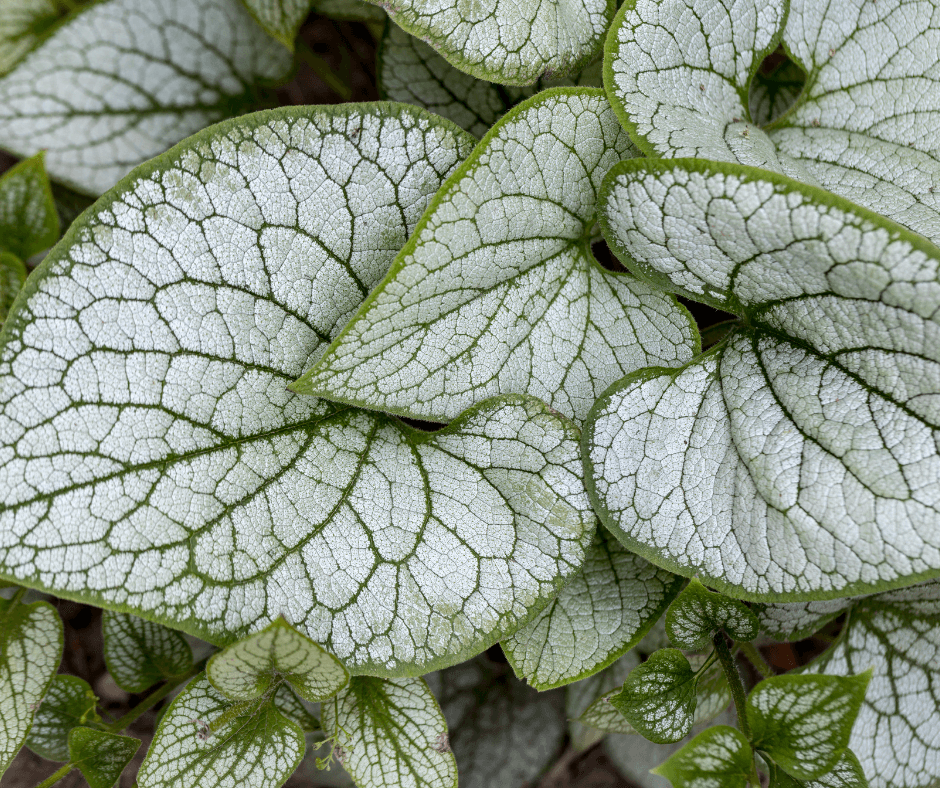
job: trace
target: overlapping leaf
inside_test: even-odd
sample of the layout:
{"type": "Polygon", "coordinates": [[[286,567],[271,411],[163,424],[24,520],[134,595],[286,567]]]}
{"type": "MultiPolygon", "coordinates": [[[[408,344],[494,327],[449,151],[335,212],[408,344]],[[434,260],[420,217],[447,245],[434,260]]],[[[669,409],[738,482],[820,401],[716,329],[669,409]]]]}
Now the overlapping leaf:
{"type": "Polygon", "coordinates": [[[758,600],[817,599],[898,587],[940,572],[940,334],[940,250],[904,228],[821,190],[760,170],[689,160],[649,161],[618,164],[607,181],[603,219],[608,240],[637,272],[671,289],[743,316],[743,324],[720,345],[680,371],[650,369],[625,379],[599,401],[586,428],[589,481],[601,515],[630,548],[676,572],[698,574],[729,595],[758,600]]]}
{"type": "Polygon", "coordinates": [[[443,714],[426,682],[419,678],[385,680],[371,677],[354,677],[347,688],[322,705],[323,727],[335,744],[333,754],[353,777],[359,788],[457,788],[457,767],[448,742],[448,730],[443,714]]]}
{"type": "Polygon", "coordinates": [[[638,0],[624,4],[607,45],[605,78],[614,106],[645,152],[667,157],[694,156],[768,168],[810,183],[816,183],[899,222],[935,241],[940,238],[940,79],[935,65],[940,32],[940,6],[915,0],[838,3],[810,0],[733,2],[729,0],[638,0]],[[764,56],[781,42],[806,75],[806,86],[788,112],[764,131],[748,110],[749,85],[764,56]]]}
{"type": "Polygon", "coordinates": [[[42,265],[20,310],[6,325],[2,361],[3,447],[0,573],[59,593],[133,611],[220,644],[231,642],[282,615],[352,668],[385,673],[420,673],[480,651],[528,621],[580,567],[595,528],[580,478],[576,427],[529,398],[503,398],[477,407],[437,434],[417,431],[393,419],[293,395],[285,387],[313,362],[387,267],[441,182],[467,151],[472,138],[451,124],[417,109],[381,104],[261,113],[208,130],[137,172],[101,202],[42,265]]]}
{"type": "Polygon", "coordinates": [[[662,570],[624,548],[602,527],[587,557],[583,569],[534,620],[503,642],[503,648],[517,675],[539,690],[570,683],[604,668],[638,643],[660,617],[671,600],[681,587],[682,579],[662,570]]]}
{"type": "Polygon", "coordinates": [[[89,0],[5,0],[0,5],[0,76],[8,71],[45,36],[64,19],[68,12],[91,1],[89,0]]]}
{"type": "Polygon", "coordinates": [[[34,717],[33,724],[26,742],[27,746],[42,757],[50,760],[63,762],[69,760],[69,732],[75,728],[101,719],[95,710],[98,700],[88,683],[79,677],[57,674],[45,693],[34,717]]]}
{"type": "Polygon", "coordinates": [[[59,222],[48,179],[43,164],[43,155],[39,154],[12,167],[0,179],[0,253],[8,253],[24,260],[52,246],[59,238],[59,222]]]}
{"type": "Polygon", "coordinates": [[[709,591],[698,579],[694,578],[672,603],[666,614],[666,630],[671,642],[680,647],[691,650],[700,650],[708,647],[714,635],[723,629],[733,640],[752,641],[759,635],[759,622],[755,614],[743,603],[709,591]]]}
{"type": "Polygon", "coordinates": [[[569,78],[548,80],[542,79],[528,87],[501,86],[474,77],[454,67],[427,44],[392,24],[387,24],[379,49],[377,78],[381,95],[388,99],[414,104],[451,120],[477,137],[482,137],[498,119],[514,105],[546,88],[569,85],[601,87],[601,61],[597,61],[569,78]]]}
{"type": "Polygon", "coordinates": [[[0,327],[6,318],[16,296],[22,287],[27,275],[26,269],[22,261],[14,255],[6,252],[0,252],[0,327]]]}
{"type": "Polygon", "coordinates": [[[770,761],[769,767],[770,777],[769,788],[868,788],[869,784],[855,755],[851,750],[847,750],[830,772],[818,778],[809,780],[799,780],[790,776],[770,761]]]}
{"type": "Polygon", "coordinates": [[[142,693],[157,682],[185,673],[193,664],[192,650],[182,634],[150,621],[132,615],[104,611],[102,619],[102,630],[104,641],[103,655],[110,675],[120,687],[129,692],[142,693]]]}
{"type": "Polygon", "coordinates": [[[283,44],[290,50],[294,50],[294,42],[300,26],[309,12],[312,4],[312,0],[241,0],[252,15],[264,29],[268,33],[283,44]]]}
{"type": "Polygon", "coordinates": [[[5,771],[24,742],[32,724],[34,713],[54,676],[62,656],[63,636],[62,624],[55,609],[46,602],[38,602],[27,605],[16,599],[12,600],[0,599],[0,776],[5,771]]]}
{"type": "Polygon", "coordinates": [[[753,755],[747,740],[737,729],[726,726],[714,726],[699,734],[653,771],[669,780],[675,788],[746,788],[752,767],[753,755]]]}
{"type": "MultiPolygon", "coordinates": [[[[568,732],[573,746],[580,750],[586,749],[604,737],[605,732],[619,725],[630,726],[621,714],[606,701],[606,697],[621,687],[629,674],[640,663],[639,648],[630,651],[603,670],[566,687],[565,712],[568,719],[568,732]]],[[[622,732],[633,732],[631,726],[622,728],[622,732]]]]}
{"type": "Polygon", "coordinates": [[[521,3],[502,0],[471,8],[454,0],[407,0],[395,4],[369,0],[385,9],[396,23],[409,33],[433,46],[448,62],[476,78],[507,85],[531,85],[542,79],[567,76],[581,69],[597,56],[615,10],[614,0],[527,0],[521,3]]]}
{"type": "Polygon", "coordinates": [[[599,90],[559,88],[539,94],[505,115],[437,196],[388,274],[316,366],[291,388],[340,401],[419,418],[446,422],[475,401],[501,393],[518,392],[537,397],[568,416],[581,419],[600,392],[624,374],[650,364],[674,366],[690,358],[697,340],[687,314],[669,297],[628,276],[604,271],[589,250],[597,215],[597,193],[604,174],[618,160],[636,152],[599,90]]]}
{"type": "Polygon", "coordinates": [[[135,738],[84,727],[79,727],[72,730],[68,736],[69,760],[77,765],[90,788],[113,788],[123,771],[140,747],[141,741],[135,738]]]}
{"type": "Polygon", "coordinates": [[[256,101],[258,84],[283,77],[292,60],[283,46],[262,32],[238,0],[109,0],[92,4],[68,20],[0,80],[0,123],[4,130],[0,145],[16,155],[31,155],[45,149],[45,163],[51,176],[90,194],[101,194],[137,165],[207,125],[245,111],[256,101]]]}

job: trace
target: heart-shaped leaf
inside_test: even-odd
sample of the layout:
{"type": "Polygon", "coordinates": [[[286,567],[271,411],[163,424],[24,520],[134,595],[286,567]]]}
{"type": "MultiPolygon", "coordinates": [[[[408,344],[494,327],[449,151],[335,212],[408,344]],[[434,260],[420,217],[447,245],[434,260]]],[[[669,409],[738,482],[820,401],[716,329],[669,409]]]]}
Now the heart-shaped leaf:
{"type": "Polygon", "coordinates": [[[869,788],[869,784],[856,757],[852,751],[847,749],[833,768],[827,773],[815,779],[805,780],[796,779],[777,766],[771,761],[768,765],[770,776],[769,788],[869,788]]]}
{"type": "Polygon", "coordinates": [[[193,656],[191,648],[181,633],[133,615],[104,611],[102,619],[102,630],[104,642],[103,654],[108,671],[117,684],[128,692],[140,694],[159,681],[183,674],[193,666],[193,656]]]}
{"type": "Polygon", "coordinates": [[[69,761],[77,765],[90,788],[113,788],[125,768],[142,744],[139,739],[85,727],[79,727],[72,730],[68,736],[69,761]]]}
{"type": "Polygon", "coordinates": [[[666,613],[666,629],[672,643],[682,648],[690,650],[700,650],[707,647],[716,633],[723,630],[735,641],[752,641],[759,635],[759,622],[756,615],[743,603],[710,591],[694,577],[672,603],[666,613]]]}
{"type": "Polygon", "coordinates": [[[687,658],[677,649],[660,649],[632,671],[619,692],[610,696],[608,700],[627,720],[635,730],[649,740],[659,743],[669,743],[679,741],[690,733],[693,723],[696,706],[696,690],[697,678],[687,658]]]}
{"type": "Polygon", "coordinates": [[[349,682],[349,674],[342,663],[280,617],[259,632],[233,644],[212,656],[206,667],[206,675],[215,688],[233,700],[248,700],[259,697],[268,691],[271,686],[287,680],[295,692],[308,701],[320,702],[334,695],[349,682]]]}
{"type": "Polygon", "coordinates": [[[26,605],[16,596],[11,600],[0,598],[0,776],[5,772],[26,738],[34,719],[34,714],[54,677],[62,656],[63,630],[61,620],[53,607],[44,601],[26,605]]]}
{"type": "Polygon", "coordinates": [[[653,565],[622,547],[615,538],[602,528],[587,556],[583,569],[534,620],[502,642],[503,648],[517,676],[523,678],[540,691],[578,680],[605,667],[637,644],[661,616],[669,603],[682,586],[683,580],[653,565]]]}
{"type": "Polygon", "coordinates": [[[109,0],[93,3],[68,19],[0,81],[0,123],[4,130],[1,146],[21,157],[45,150],[45,164],[52,177],[95,196],[108,189],[134,167],[209,124],[243,112],[257,102],[258,84],[283,77],[292,62],[287,50],[260,30],[239,0],[109,0]]]}
{"type": "Polygon", "coordinates": [[[165,712],[136,779],[140,788],[188,788],[209,784],[216,788],[278,788],[294,771],[303,757],[305,746],[303,731],[279,713],[271,701],[235,705],[215,690],[203,673],[190,682],[165,712]]]}
{"type": "Polygon", "coordinates": [[[35,715],[26,745],[40,756],[49,760],[63,762],[69,760],[69,734],[75,727],[101,720],[95,710],[98,699],[87,682],[79,677],[61,674],[56,675],[45,694],[35,715]]]}
{"type": "Polygon", "coordinates": [[[616,161],[635,152],[600,90],[559,88],[541,93],[506,114],[437,195],[388,274],[321,359],[292,389],[362,406],[422,419],[448,421],[474,402],[495,394],[515,392],[537,397],[571,418],[582,419],[598,395],[618,377],[645,365],[674,366],[685,362],[695,350],[697,338],[687,314],[673,299],[628,276],[605,271],[594,259],[590,246],[597,218],[597,193],[603,176],[616,161]]]}
{"type": "Polygon", "coordinates": [[[940,573],[940,396],[940,249],[904,228],[832,194],[762,170],[692,160],[642,161],[618,164],[605,183],[603,221],[608,241],[633,269],[671,289],[740,315],[743,321],[724,341],[681,371],[650,369],[624,379],[598,402],[585,429],[589,486],[602,517],[630,548],[674,572],[696,574],[731,596],[757,600],[818,599],[897,587],[940,573]]]}
{"type": "Polygon", "coordinates": [[[607,44],[605,79],[614,107],[646,153],[672,158],[692,156],[763,167],[821,186],[899,222],[935,241],[940,240],[940,79],[936,68],[940,9],[933,4],[907,0],[837,3],[820,0],[636,0],[624,3],[607,44]],[[750,115],[749,88],[763,58],[781,43],[807,78],[793,105],[765,130],[756,124],[767,116],[750,115]]]}
{"type": "Polygon", "coordinates": [[[766,754],[790,775],[799,779],[817,779],[832,770],[845,751],[872,675],[871,670],[851,677],[803,675],[773,676],[759,683],[750,693],[747,700],[747,714],[752,732],[752,745],[766,754]]]}
{"type": "Polygon", "coordinates": [[[386,680],[370,677],[354,677],[347,688],[322,705],[323,727],[335,743],[333,753],[361,788],[398,788],[403,785],[418,788],[457,788],[457,767],[448,743],[447,725],[440,709],[426,682],[419,678],[392,679],[386,680]]]}
{"type": "Polygon", "coordinates": [[[43,163],[43,155],[41,153],[10,168],[0,179],[0,252],[6,252],[24,260],[52,246],[59,238],[59,222],[49,182],[43,163]]]}
{"type": "Polygon", "coordinates": [[[455,67],[479,79],[509,85],[531,85],[539,80],[568,76],[580,70],[597,57],[616,8],[614,0],[528,0],[524,2],[497,1],[484,6],[470,8],[454,0],[406,0],[393,4],[370,0],[384,8],[395,22],[410,34],[428,43],[455,67]]]}
{"type": "Polygon", "coordinates": [[[716,726],[707,729],[695,737],[681,749],[652,771],[668,779],[675,788],[746,788],[753,765],[753,756],[750,746],[744,736],[737,730],[728,726],[716,726]]]}

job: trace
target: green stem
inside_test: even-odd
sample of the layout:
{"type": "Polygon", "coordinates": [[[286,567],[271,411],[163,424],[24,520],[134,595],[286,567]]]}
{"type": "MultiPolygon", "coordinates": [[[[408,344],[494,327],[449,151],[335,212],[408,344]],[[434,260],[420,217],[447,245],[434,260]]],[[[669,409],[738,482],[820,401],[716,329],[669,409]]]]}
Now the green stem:
{"type": "Polygon", "coordinates": [[[352,96],[350,88],[334,74],[329,65],[324,60],[314,53],[306,43],[299,39],[296,43],[296,53],[301,62],[305,63],[318,77],[344,101],[349,101],[352,96]]]}
{"type": "Polygon", "coordinates": [[[8,612],[12,611],[15,607],[21,603],[23,598],[27,592],[27,588],[19,588],[10,599],[10,605],[8,609],[8,612]]]}
{"type": "Polygon", "coordinates": [[[108,733],[119,733],[128,727],[142,715],[182,684],[197,675],[202,671],[204,661],[200,661],[185,673],[171,678],[164,684],[145,698],[125,715],[103,728],[108,733]]]}
{"type": "Polygon", "coordinates": [[[764,658],[756,647],[751,642],[738,642],[740,650],[748,660],[760,674],[764,678],[768,678],[776,675],[775,671],[764,658]]]}
{"type": "Polygon", "coordinates": [[[48,788],[58,782],[62,779],[75,768],[75,764],[70,763],[65,764],[45,780],[36,786],[36,788],[48,788]]]}
{"type": "Polygon", "coordinates": [[[695,679],[698,680],[714,663],[718,657],[717,652],[713,650],[706,659],[699,669],[695,672],[695,679]]]}
{"type": "MultiPolygon", "coordinates": [[[[746,694],[739,671],[722,632],[717,632],[713,639],[714,649],[721,664],[730,688],[737,714],[739,727],[746,738],[751,741],[751,733],[746,710],[746,694]]],[[[751,774],[748,780],[757,788],[761,786],[753,756],[751,762],[751,774]]]]}

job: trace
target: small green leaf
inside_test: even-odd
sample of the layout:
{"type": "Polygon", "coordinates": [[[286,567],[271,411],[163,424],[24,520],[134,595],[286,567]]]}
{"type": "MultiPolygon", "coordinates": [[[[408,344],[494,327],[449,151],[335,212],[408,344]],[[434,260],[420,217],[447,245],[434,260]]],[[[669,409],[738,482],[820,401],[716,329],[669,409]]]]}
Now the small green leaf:
{"type": "Polygon", "coordinates": [[[274,705],[280,713],[306,733],[321,730],[320,722],[306,707],[287,683],[282,683],[278,687],[273,696],[274,705]]]}
{"type": "Polygon", "coordinates": [[[398,788],[403,785],[415,788],[457,788],[457,766],[449,745],[447,727],[444,717],[426,682],[419,678],[387,679],[354,676],[348,687],[321,707],[323,727],[335,744],[334,755],[352,776],[359,788],[398,788]]]}
{"type": "Polygon", "coordinates": [[[856,757],[852,751],[847,749],[833,768],[827,773],[815,779],[805,780],[799,780],[791,776],[771,761],[768,765],[770,776],[769,788],[869,788],[869,784],[856,757]]]}
{"type": "Polygon", "coordinates": [[[248,700],[260,697],[273,685],[286,680],[298,695],[311,702],[321,702],[334,695],[349,682],[349,673],[341,662],[280,617],[260,631],[231,645],[212,656],[207,665],[206,674],[210,682],[224,695],[234,700],[248,700]]]}
{"type": "Polygon", "coordinates": [[[248,704],[234,704],[216,691],[202,673],[190,682],[165,712],[138,776],[138,788],[190,788],[210,785],[214,788],[277,788],[285,782],[301,761],[305,746],[304,735],[300,728],[280,714],[272,703],[252,701],[248,704]]]}
{"type": "Polygon", "coordinates": [[[6,252],[0,252],[0,325],[1,327],[18,293],[24,284],[27,274],[26,269],[22,261],[14,255],[6,252]]]}
{"type": "Polygon", "coordinates": [[[653,771],[669,780],[675,788],[745,788],[753,767],[753,756],[750,745],[739,731],[728,726],[715,726],[704,731],[653,771]]]}
{"type": "Polygon", "coordinates": [[[757,604],[752,608],[760,620],[761,630],[776,640],[797,641],[809,637],[853,606],[854,598],[839,599],[812,601],[800,603],[757,604]]]}
{"type": "Polygon", "coordinates": [[[33,722],[34,714],[54,677],[62,656],[63,640],[63,626],[56,610],[46,601],[25,605],[15,597],[11,600],[0,598],[0,776],[5,771],[24,742],[33,722]]]}
{"type": "Polygon", "coordinates": [[[599,394],[617,378],[646,365],[677,366],[692,356],[698,338],[687,313],[672,298],[631,277],[603,270],[591,253],[591,239],[596,232],[598,188],[613,163],[636,152],[600,90],[557,88],[537,95],[505,114],[440,190],[385,277],[317,363],[290,389],[358,406],[433,421],[449,421],[474,402],[502,393],[522,393],[538,398],[570,418],[582,419],[599,394]]]}
{"type": "Polygon", "coordinates": [[[656,652],[631,672],[620,692],[609,696],[608,700],[628,721],[637,732],[652,741],[659,743],[669,743],[678,741],[688,735],[692,728],[696,704],[696,676],[687,658],[676,649],[663,649],[656,652]]]}
{"type": "Polygon", "coordinates": [[[47,690],[35,715],[32,728],[26,741],[28,747],[42,757],[54,761],[69,761],[69,734],[72,729],[92,721],[99,721],[100,717],[95,711],[98,699],[87,682],[80,678],[68,675],[57,675],[47,690]]]}
{"type": "Polygon", "coordinates": [[[259,85],[284,77],[291,64],[290,52],[262,31],[239,0],[107,0],[91,3],[70,17],[0,80],[0,124],[3,128],[2,146],[16,155],[27,156],[45,149],[45,164],[51,176],[83,192],[96,196],[111,187],[135,166],[162,153],[183,138],[211,124],[244,112],[257,104],[259,85]]]}
{"type": "Polygon", "coordinates": [[[700,650],[707,647],[716,633],[723,630],[735,641],[753,641],[759,634],[759,622],[756,615],[743,603],[708,590],[698,579],[693,578],[687,587],[681,591],[666,612],[666,629],[672,643],[682,648],[690,650],[700,650]]]}
{"type": "Polygon", "coordinates": [[[680,590],[683,580],[655,566],[624,548],[607,530],[601,528],[581,571],[534,620],[502,642],[503,648],[517,676],[525,679],[539,691],[573,682],[604,668],[638,643],[662,615],[669,602],[680,590]]]}
{"type": "Polygon", "coordinates": [[[104,642],[104,659],[109,672],[119,686],[130,693],[141,693],[157,682],[185,673],[193,664],[192,650],[182,634],[161,625],[133,615],[103,611],[102,626],[104,642]]]}
{"type": "Polygon", "coordinates": [[[851,677],[799,675],[776,676],[765,679],[752,690],[747,701],[747,712],[752,731],[752,742],[792,776],[801,779],[814,779],[822,776],[834,767],[848,745],[852,730],[872,675],[870,671],[851,677]]]}
{"type": "MultiPolygon", "coordinates": [[[[24,260],[51,247],[59,239],[59,221],[50,185],[43,162],[43,154],[39,153],[31,158],[21,162],[10,169],[0,177],[0,253],[6,252],[24,260]]],[[[9,303],[3,298],[5,310],[9,308],[9,303]]]]}
{"type": "Polygon", "coordinates": [[[112,788],[141,745],[141,741],[135,738],[84,727],[76,727],[68,735],[69,760],[77,765],[88,784],[89,788],[112,788]]]}
{"type": "Polygon", "coordinates": [[[292,52],[294,51],[294,43],[300,27],[310,10],[313,0],[242,0],[250,13],[266,32],[280,42],[292,52]]]}

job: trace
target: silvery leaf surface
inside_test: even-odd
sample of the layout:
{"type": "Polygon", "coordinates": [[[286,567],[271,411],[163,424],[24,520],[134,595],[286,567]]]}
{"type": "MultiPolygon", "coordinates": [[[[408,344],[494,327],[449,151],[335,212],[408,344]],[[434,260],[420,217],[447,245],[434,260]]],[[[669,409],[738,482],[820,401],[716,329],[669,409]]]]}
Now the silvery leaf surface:
{"type": "Polygon", "coordinates": [[[813,601],[798,603],[771,603],[763,605],[756,605],[752,608],[760,620],[761,630],[776,640],[789,641],[797,641],[808,637],[852,607],[853,598],[813,601]]]}
{"type": "Polygon", "coordinates": [[[45,149],[45,165],[52,177],[88,194],[98,195],[110,188],[131,169],[206,126],[252,108],[259,84],[284,77],[291,64],[290,52],[261,30],[238,0],[109,0],[89,5],[58,28],[0,80],[0,125],[5,129],[0,144],[14,155],[28,156],[45,149]]]}
{"type": "Polygon", "coordinates": [[[455,67],[479,79],[506,85],[532,85],[539,80],[570,76],[595,59],[599,53],[615,10],[614,0],[527,0],[521,3],[501,0],[473,7],[450,0],[405,0],[395,3],[369,0],[387,12],[392,20],[407,32],[429,44],[455,67]]]}
{"type": "Polygon", "coordinates": [[[534,620],[502,642],[502,646],[517,676],[540,691],[576,681],[604,668],[637,644],[662,615],[683,584],[682,579],[627,551],[606,529],[601,528],[580,572],[534,620]]]}
{"type": "Polygon", "coordinates": [[[286,387],[315,361],[387,267],[439,186],[470,148],[471,137],[449,122],[404,105],[371,104],[262,112],[209,129],[129,176],[77,224],[34,274],[0,341],[0,483],[0,576],[161,622],[219,645],[234,642],[282,616],[357,672],[420,674],[479,652],[530,620],[581,567],[595,522],[582,487],[577,427],[529,398],[507,397],[479,405],[438,433],[421,432],[391,418],[292,394],[286,387]]]}
{"type": "Polygon", "coordinates": [[[653,771],[669,780],[675,788],[746,788],[753,763],[753,755],[747,740],[741,732],[729,726],[714,726],[697,735],[653,771]]]}
{"type": "Polygon", "coordinates": [[[768,764],[770,777],[769,788],[869,788],[869,784],[864,774],[857,758],[850,750],[846,750],[834,767],[826,774],[816,779],[800,780],[791,776],[772,762],[768,764]]]}
{"type": "Polygon", "coordinates": [[[557,86],[601,87],[601,63],[600,59],[567,79],[540,79],[534,85],[526,87],[501,86],[472,76],[452,65],[427,44],[393,24],[388,23],[379,47],[377,76],[380,95],[391,100],[414,104],[451,120],[478,138],[483,136],[498,119],[514,105],[544,89],[557,86]]]}
{"type": "Polygon", "coordinates": [[[915,0],[855,0],[838,4],[814,0],[733,2],[729,0],[635,0],[622,6],[607,44],[605,80],[614,107],[647,154],[672,158],[693,156],[766,168],[823,187],[884,215],[936,241],[940,238],[940,82],[936,53],[940,40],[940,6],[915,0]],[[806,85],[787,112],[763,129],[749,108],[749,87],[763,58],[780,44],[806,74],[806,85]]]}
{"type": "Polygon", "coordinates": [[[759,635],[759,622],[755,614],[743,603],[708,590],[697,578],[693,578],[670,605],[665,618],[667,634],[673,644],[688,650],[702,650],[709,646],[715,634],[720,631],[726,632],[734,641],[752,641],[759,635]]]}
{"type": "Polygon", "coordinates": [[[691,160],[622,162],[607,176],[601,217],[608,242],[635,272],[663,286],[741,316],[743,321],[725,340],[682,370],[648,369],[624,379],[599,400],[584,430],[589,491],[603,520],[630,548],[671,571],[693,575],[729,596],[756,601],[809,601],[887,590],[940,574],[940,285],[940,249],[905,228],[827,192],[760,169],[691,160]]]}
{"type": "Polygon", "coordinates": [[[687,313],[672,298],[627,275],[605,271],[590,253],[597,219],[597,196],[602,179],[615,162],[636,152],[599,89],[557,88],[537,95],[505,114],[437,195],[391,269],[319,362],[291,388],[329,399],[421,419],[446,422],[474,402],[501,393],[524,393],[538,398],[570,418],[582,419],[601,391],[624,374],[649,365],[678,366],[696,351],[698,338],[687,313]]]}

